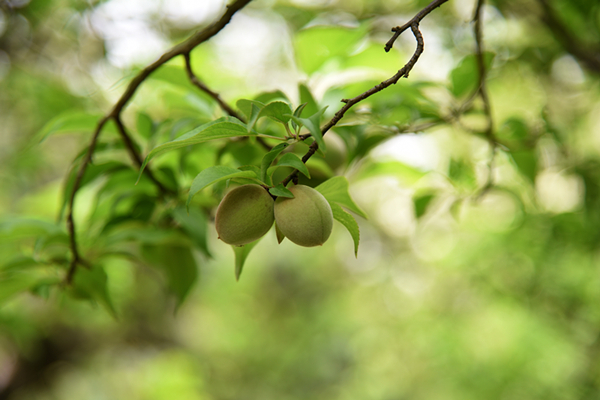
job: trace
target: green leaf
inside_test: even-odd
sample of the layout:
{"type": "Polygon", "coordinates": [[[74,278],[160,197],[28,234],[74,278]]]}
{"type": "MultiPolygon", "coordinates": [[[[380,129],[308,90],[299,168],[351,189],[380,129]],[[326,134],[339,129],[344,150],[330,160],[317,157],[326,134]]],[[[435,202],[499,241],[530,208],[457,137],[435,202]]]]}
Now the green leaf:
{"type": "Polygon", "coordinates": [[[255,133],[248,133],[245,124],[233,117],[223,117],[203,125],[185,134],[174,140],[155,147],[146,157],[140,169],[138,180],[148,162],[154,157],[165,152],[200,143],[212,140],[243,136],[255,136],[255,133]]]}
{"type": "Polygon", "coordinates": [[[390,162],[370,163],[358,174],[357,179],[363,179],[381,176],[392,176],[396,178],[406,185],[410,186],[416,184],[420,179],[424,177],[427,173],[398,161],[388,161],[390,162]]]}
{"type": "Polygon", "coordinates": [[[300,126],[302,126],[302,124],[297,124],[293,117],[297,118],[301,116],[303,109],[309,104],[305,102],[301,104],[295,109],[292,117],[290,117],[291,119],[291,123],[292,127],[295,131],[300,126]]]}
{"type": "Polygon", "coordinates": [[[14,296],[31,289],[38,283],[40,276],[27,270],[26,272],[18,272],[0,275],[0,305],[6,302],[14,296]]]}
{"type": "Polygon", "coordinates": [[[72,292],[76,297],[91,299],[99,302],[115,319],[117,316],[116,310],[109,295],[107,287],[107,276],[103,267],[96,265],[89,268],[78,267],[73,279],[72,292]]]}
{"type": "Polygon", "coordinates": [[[280,183],[276,186],[272,188],[269,189],[269,193],[270,193],[275,196],[280,197],[290,198],[294,198],[294,196],[292,192],[280,183]]]}
{"type": "Polygon", "coordinates": [[[343,208],[336,203],[330,201],[330,204],[333,214],[334,219],[338,221],[344,225],[350,234],[352,238],[354,243],[354,248],[356,258],[360,239],[360,234],[359,227],[356,221],[352,215],[343,210],[343,208]]]}
{"type": "Polygon", "coordinates": [[[331,203],[334,202],[343,206],[362,217],[367,218],[363,211],[357,206],[351,198],[348,191],[349,187],[347,179],[342,176],[337,176],[324,182],[315,188],[318,191],[331,203]]]}
{"type": "Polygon", "coordinates": [[[449,177],[453,183],[457,185],[461,185],[465,187],[469,190],[474,190],[477,186],[477,182],[474,168],[468,161],[451,159],[449,167],[449,177]]]}
{"type": "Polygon", "coordinates": [[[239,281],[245,262],[250,252],[256,245],[260,240],[260,239],[253,242],[240,246],[232,246],[235,256],[235,273],[236,281],[239,281]]]}
{"type": "Polygon", "coordinates": [[[318,70],[327,61],[335,57],[347,55],[356,47],[358,43],[364,36],[368,27],[368,24],[363,24],[357,28],[348,28],[340,26],[315,26],[299,31],[295,38],[295,43],[296,55],[299,64],[309,75],[318,70]]]}
{"type": "Polygon", "coordinates": [[[415,210],[415,214],[417,218],[419,218],[425,214],[427,207],[436,195],[432,194],[424,194],[426,195],[416,196],[413,199],[413,201],[415,210]]]}
{"type": "MultiPolygon", "coordinates": [[[[44,141],[49,136],[54,134],[75,133],[92,133],[96,128],[99,121],[103,116],[99,114],[91,114],[80,112],[74,112],[70,111],[57,116],[51,120],[40,130],[36,136],[38,138],[34,141],[37,143],[44,141]]],[[[114,132],[116,132],[113,125],[106,123],[103,129],[110,129],[114,132]]]]}
{"type": "Polygon", "coordinates": [[[174,242],[182,240],[182,235],[177,230],[171,229],[160,229],[148,227],[147,225],[137,222],[130,225],[115,232],[111,232],[103,237],[104,244],[108,247],[114,245],[118,246],[128,242],[156,245],[167,242],[174,242]]]}
{"type": "Polygon", "coordinates": [[[153,135],[154,131],[154,125],[152,120],[147,114],[143,113],[138,113],[137,117],[136,126],[138,132],[143,138],[149,139],[153,135]]]}
{"type": "MultiPolygon", "coordinates": [[[[88,184],[92,182],[101,176],[114,174],[116,172],[130,169],[130,166],[116,161],[113,161],[102,164],[88,164],[79,186],[79,190],[88,184]]],[[[74,185],[79,168],[73,167],[70,172],[66,183],[64,187],[63,196],[60,212],[59,213],[60,219],[62,219],[68,201],[69,201],[74,185]]]]}
{"type": "Polygon", "coordinates": [[[166,82],[172,85],[178,86],[185,89],[190,89],[191,85],[189,80],[186,75],[186,72],[183,65],[166,64],[151,74],[150,79],[155,80],[166,82]]]}
{"type": "Polygon", "coordinates": [[[268,169],[274,160],[288,145],[287,143],[280,143],[274,147],[268,153],[264,155],[261,164],[261,171],[260,176],[262,181],[269,185],[273,184],[268,180],[268,175],[267,173],[268,169]]]}
{"type": "Polygon", "coordinates": [[[320,126],[320,121],[323,114],[327,107],[324,107],[316,113],[308,118],[302,118],[291,116],[291,117],[295,122],[304,126],[309,130],[312,136],[317,142],[320,149],[324,152],[326,151],[326,148],[322,133],[320,126]]]}
{"type": "Polygon", "coordinates": [[[247,117],[248,121],[247,125],[248,133],[252,130],[258,120],[263,117],[269,117],[284,124],[288,122],[290,118],[288,115],[291,114],[291,109],[287,103],[280,101],[274,101],[266,105],[258,101],[254,100],[241,99],[237,101],[237,106],[247,117]]]}
{"type": "Polygon", "coordinates": [[[193,197],[201,190],[210,185],[226,179],[237,178],[257,178],[256,174],[252,171],[241,171],[235,168],[227,166],[213,166],[201,171],[196,177],[192,183],[188,198],[186,202],[186,208],[189,209],[189,205],[193,197]]]}
{"type": "Polygon", "coordinates": [[[252,165],[244,165],[237,168],[241,171],[251,171],[255,173],[257,177],[261,175],[261,170],[258,166],[252,165]]]}
{"type": "Polygon", "coordinates": [[[294,110],[293,116],[296,117],[300,117],[305,107],[306,108],[308,104],[308,102],[305,102],[301,104],[294,110]]]}
{"type": "Polygon", "coordinates": [[[518,169],[526,178],[534,183],[537,172],[538,160],[537,155],[534,149],[530,150],[520,151],[514,151],[510,152],[510,156],[511,155],[518,169]]]}
{"type": "Polygon", "coordinates": [[[306,165],[304,164],[299,156],[293,153],[286,153],[280,158],[276,164],[276,166],[286,166],[294,168],[298,170],[302,173],[307,177],[310,178],[310,174],[306,165]]]}
{"type": "Polygon", "coordinates": [[[301,117],[301,114],[308,115],[312,115],[319,111],[319,107],[310,90],[305,84],[300,84],[299,87],[300,100],[301,106],[297,108],[298,114],[293,114],[298,117],[301,117]]]}
{"type": "Polygon", "coordinates": [[[19,217],[4,217],[0,222],[0,239],[13,239],[27,237],[33,237],[43,235],[51,235],[66,234],[63,228],[56,224],[41,220],[31,218],[19,217]]]}
{"type": "Polygon", "coordinates": [[[289,122],[290,118],[289,114],[293,113],[292,112],[290,107],[287,103],[280,101],[275,101],[266,105],[261,112],[261,117],[264,116],[269,117],[277,121],[285,124],[289,122]]]}
{"type": "Polygon", "coordinates": [[[281,243],[285,238],[285,236],[278,227],[276,223],[275,224],[276,235],[278,243],[278,244],[282,244],[281,243]]]}
{"type": "Polygon", "coordinates": [[[27,256],[18,256],[0,265],[0,271],[15,271],[28,268],[34,266],[39,266],[40,264],[38,261],[31,257],[27,256]]]}
{"type": "Polygon", "coordinates": [[[182,207],[178,207],[173,210],[172,214],[174,219],[188,235],[194,244],[207,256],[213,258],[209,250],[207,242],[207,219],[203,212],[194,208],[187,210],[182,207]]]}
{"type": "Polygon", "coordinates": [[[236,102],[236,106],[246,115],[247,119],[247,131],[250,132],[253,128],[260,115],[261,112],[265,106],[260,102],[253,100],[241,99],[236,102]]]}
{"type": "MultiPolygon", "coordinates": [[[[451,85],[453,94],[458,97],[468,93],[472,93],[477,87],[479,73],[476,60],[475,55],[469,55],[462,59],[458,66],[451,71],[450,76],[451,85]]],[[[490,52],[484,52],[484,62],[486,70],[488,71],[494,58],[495,54],[490,52]]]]}
{"type": "Polygon", "coordinates": [[[143,257],[147,263],[162,271],[166,275],[168,288],[175,296],[177,301],[176,308],[180,307],[198,278],[198,269],[190,247],[174,244],[163,244],[161,245],[143,245],[141,249],[143,257]]]}
{"type": "Polygon", "coordinates": [[[258,111],[262,110],[263,107],[264,109],[264,104],[261,102],[255,100],[241,99],[236,102],[236,105],[241,112],[249,119],[251,119],[253,114],[256,112],[253,107],[254,106],[260,109],[258,111]]]}

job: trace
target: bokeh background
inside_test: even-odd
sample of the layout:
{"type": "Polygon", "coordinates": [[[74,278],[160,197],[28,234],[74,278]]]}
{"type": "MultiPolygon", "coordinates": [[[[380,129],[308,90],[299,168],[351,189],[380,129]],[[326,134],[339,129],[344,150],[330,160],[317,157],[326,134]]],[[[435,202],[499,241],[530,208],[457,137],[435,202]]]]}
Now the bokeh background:
{"type": "MultiPolygon", "coordinates": [[[[568,36],[548,24],[542,0],[488,1],[483,10],[485,49],[494,55],[487,81],[499,145],[494,160],[494,189],[484,190],[489,169],[490,144],[477,133],[485,122],[480,106],[461,116],[457,111],[477,80],[467,65],[475,48],[472,19],[475,1],[451,0],[421,22],[426,51],[408,78],[373,98],[348,118],[363,121],[363,130],[377,139],[348,146],[352,123],[336,131],[343,160],[333,169],[349,179],[351,194],[369,219],[358,218],[362,241],[356,258],[350,236],[337,222],[331,239],[320,248],[302,248],[285,241],[279,246],[272,231],[252,250],[239,283],[234,279],[232,248],[218,241],[210,225],[207,235],[211,258],[200,252],[194,253],[201,277],[179,309],[157,270],[120,257],[104,257],[103,264],[116,317],[98,302],[76,299],[61,287],[20,293],[8,283],[0,284],[0,399],[366,399],[504,399],[597,399],[600,395],[600,69],[582,59],[581,51],[598,59],[600,52],[600,4],[592,0],[547,0],[568,36]]],[[[23,217],[54,224],[61,208],[63,185],[72,163],[90,139],[90,126],[118,100],[130,77],[169,48],[220,16],[226,4],[220,0],[1,0],[0,5],[0,264],[35,251],[36,242],[10,223],[23,217]],[[81,120],[70,129],[57,127],[65,116],[81,113],[81,120]]],[[[403,24],[428,3],[415,0],[256,0],[238,14],[222,32],[192,52],[195,71],[230,103],[278,89],[297,105],[306,87],[330,117],[339,107],[339,99],[352,96],[396,72],[413,53],[414,40],[405,34],[390,54],[382,50],[392,27],[403,24]]],[[[156,121],[219,113],[177,72],[181,64],[175,61],[145,84],[123,116],[135,126],[135,113],[142,111],[156,121]]],[[[101,183],[81,189],[76,212],[82,222],[92,214],[101,183]]],[[[189,185],[194,176],[180,178],[189,185]]]]}

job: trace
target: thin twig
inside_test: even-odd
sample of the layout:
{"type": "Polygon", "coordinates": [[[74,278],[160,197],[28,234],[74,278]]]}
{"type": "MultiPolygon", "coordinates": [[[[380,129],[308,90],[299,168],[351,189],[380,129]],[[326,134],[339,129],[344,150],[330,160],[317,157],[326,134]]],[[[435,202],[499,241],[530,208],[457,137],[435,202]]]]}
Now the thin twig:
{"type": "MultiPolygon", "coordinates": [[[[411,58],[394,76],[382,82],[354,98],[340,100],[345,104],[322,129],[323,135],[340,121],[348,110],[354,105],[376,93],[396,83],[403,77],[408,78],[410,72],[418,60],[424,49],[424,42],[423,37],[420,31],[418,22],[414,22],[410,27],[417,43],[416,49],[411,58]]],[[[311,144],[307,152],[301,160],[305,163],[313,156],[319,147],[316,141],[311,144]]],[[[296,170],[281,182],[285,186],[298,175],[298,171],[296,170]]],[[[440,0],[440,4],[444,2],[440,0]]]]}
{"type": "MultiPolygon", "coordinates": [[[[122,122],[119,114],[113,118],[124,143],[131,157],[138,168],[142,166],[143,161],[132,140],[128,134],[125,127],[122,122]]],[[[154,184],[158,187],[160,191],[163,195],[172,191],[168,189],[159,181],[158,181],[149,168],[145,168],[143,173],[150,178],[154,184]]]]}
{"type": "MultiPolygon", "coordinates": [[[[72,259],[66,277],[67,285],[72,282],[78,264],[86,265],[78,250],[73,212],[75,198],[88,165],[91,161],[99,136],[109,119],[114,119],[131,156],[137,164],[141,165],[141,157],[133,144],[120,120],[121,112],[134,95],[139,86],[158,68],[176,56],[187,54],[197,46],[211,38],[219,32],[228,24],[235,13],[253,0],[238,0],[227,7],[226,11],[220,19],[206,28],[200,31],[162,55],[159,59],[142,70],[132,80],[111,111],[100,120],[88,146],[88,150],[79,167],[69,199],[68,205],[67,226],[69,234],[72,259]]],[[[167,190],[150,175],[151,179],[156,183],[161,190],[167,190]]]]}
{"type": "Polygon", "coordinates": [[[231,116],[243,121],[243,117],[232,108],[226,103],[222,99],[219,94],[215,92],[209,88],[201,81],[198,78],[194,73],[192,69],[189,53],[184,53],[183,56],[185,60],[186,70],[188,77],[192,83],[202,91],[206,93],[215,100],[224,111],[231,116]]]}
{"type": "Polygon", "coordinates": [[[565,50],[577,58],[592,71],[600,74],[600,44],[593,45],[584,43],[573,35],[565,26],[556,15],[554,11],[547,0],[538,0],[543,11],[542,20],[551,31],[556,38],[563,44],[565,50]]]}
{"type": "Polygon", "coordinates": [[[488,180],[483,190],[493,187],[493,173],[497,143],[493,129],[493,118],[491,109],[491,105],[488,94],[486,82],[487,73],[484,56],[482,24],[483,18],[482,11],[485,0],[478,0],[473,18],[474,24],[474,30],[476,46],[476,51],[475,56],[478,69],[478,83],[476,91],[482,99],[484,111],[486,118],[486,127],[484,133],[489,143],[491,153],[488,168],[488,180]]]}
{"type": "Polygon", "coordinates": [[[389,52],[393,46],[394,43],[403,32],[415,24],[419,24],[421,20],[436,8],[440,6],[449,0],[434,0],[427,6],[418,13],[409,21],[403,25],[398,27],[392,28],[392,31],[395,32],[391,39],[386,43],[385,50],[387,52],[389,52]]]}
{"type": "MultiPolygon", "coordinates": [[[[206,93],[215,100],[224,111],[228,114],[238,119],[243,122],[245,122],[245,118],[228,105],[226,102],[224,102],[218,93],[212,90],[197,77],[193,71],[191,64],[190,57],[189,53],[184,53],[183,55],[185,59],[186,66],[186,70],[188,77],[192,83],[202,91],[206,93]]],[[[269,152],[273,147],[266,143],[263,138],[257,137],[256,139],[258,143],[264,147],[269,152]]]]}
{"type": "Polygon", "coordinates": [[[78,264],[85,264],[79,253],[75,233],[75,227],[73,215],[74,199],[85,173],[86,167],[91,161],[97,142],[98,138],[103,127],[110,118],[106,116],[98,122],[87,151],[81,162],[81,165],[77,173],[68,203],[67,226],[70,243],[70,249],[72,254],[72,258],[68,270],[66,277],[66,281],[69,285],[72,281],[76,268],[78,264]]]}

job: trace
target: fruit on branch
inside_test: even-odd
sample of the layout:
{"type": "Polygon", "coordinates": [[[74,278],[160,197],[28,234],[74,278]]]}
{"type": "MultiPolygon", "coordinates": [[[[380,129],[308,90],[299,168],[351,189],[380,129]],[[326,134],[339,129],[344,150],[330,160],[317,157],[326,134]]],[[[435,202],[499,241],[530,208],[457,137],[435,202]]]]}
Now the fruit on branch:
{"type": "Polygon", "coordinates": [[[274,209],[276,224],[279,229],[290,241],[301,246],[309,247],[321,245],[328,239],[331,233],[333,224],[333,216],[331,208],[324,196],[314,189],[310,187],[302,185],[296,185],[288,189],[295,195],[294,199],[281,197],[277,198],[274,209]]]}
{"type": "Polygon", "coordinates": [[[332,131],[329,131],[323,138],[325,142],[327,149],[325,153],[325,160],[332,170],[336,171],[335,170],[347,164],[348,153],[346,145],[343,139],[339,135],[332,131]]]}
{"type": "Polygon", "coordinates": [[[259,185],[253,184],[246,184],[238,187],[228,192],[219,205],[216,212],[215,224],[219,239],[226,243],[233,245],[243,245],[254,241],[260,238],[268,232],[274,221],[274,201],[270,194],[264,188],[259,185]]]}

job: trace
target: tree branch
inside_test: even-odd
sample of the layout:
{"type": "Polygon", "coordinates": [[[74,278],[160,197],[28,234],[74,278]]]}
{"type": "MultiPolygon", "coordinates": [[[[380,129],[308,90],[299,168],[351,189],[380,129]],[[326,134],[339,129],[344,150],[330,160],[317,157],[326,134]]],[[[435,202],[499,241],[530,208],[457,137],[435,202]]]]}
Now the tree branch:
{"type": "MultiPolygon", "coordinates": [[[[192,69],[191,64],[189,53],[184,53],[183,55],[185,59],[186,67],[186,72],[191,82],[202,91],[206,93],[216,101],[219,105],[227,114],[236,118],[241,121],[245,122],[245,118],[228,105],[227,103],[223,101],[219,94],[210,89],[208,86],[198,79],[198,78],[194,73],[192,69]]],[[[260,144],[269,152],[273,147],[266,143],[263,138],[257,136],[256,140],[260,144]]]]}
{"type": "Polygon", "coordinates": [[[482,14],[482,10],[485,0],[478,0],[473,17],[476,48],[475,56],[478,70],[478,87],[476,91],[482,99],[485,117],[487,121],[484,133],[489,143],[491,151],[489,165],[488,180],[484,188],[485,191],[493,185],[493,171],[495,159],[495,155],[497,144],[493,129],[493,118],[486,83],[487,74],[484,57],[483,41],[482,22],[483,18],[482,14]]]}
{"type": "Polygon", "coordinates": [[[92,156],[96,147],[98,138],[102,129],[109,119],[109,117],[105,116],[98,122],[87,151],[82,161],[74,182],[73,188],[70,194],[68,203],[67,226],[69,236],[70,246],[72,257],[66,277],[66,283],[69,284],[72,282],[74,274],[78,264],[87,265],[87,264],[81,257],[78,250],[73,213],[75,195],[80,185],[86,170],[87,165],[91,162],[92,156]]]}
{"type": "MultiPolygon", "coordinates": [[[[200,31],[162,55],[159,59],[142,70],[132,80],[111,111],[100,120],[88,146],[88,150],[81,163],[74,182],[73,189],[70,195],[68,203],[67,227],[69,235],[72,258],[66,277],[66,283],[71,284],[78,264],[87,265],[80,255],[77,244],[73,211],[76,193],[79,189],[84,175],[88,165],[91,161],[100,135],[104,126],[110,119],[114,119],[119,131],[132,158],[136,164],[141,166],[142,160],[120,119],[121,112],[134,95],[139,86],[158,68],[173,58],[180,55],[189,54],[191,50],[214,36],[228,24],[235,13],[251,2],[253,0],[237,0],[228,6],[226,11],[219,20],[200,31]]],[[[153,175],[147,174],[162,192],[169,191],[157,181],[153,175]]]]}
{"type": "MultiPolygon", "coordinates": [[[[396,83],[403,77],[408,78],[410,72],[418,60],[424,49],[424,42],[423,37],[420,31],[418,22],[413,22],[410,26],[412,32],[416,40],[417,44],[415,51],[409,61],[394,75],[390,78],[382,82],[354,98],[340,100],[345,104],[333,117],[327,124],[322,127],[322,133],[323,135],[340,121],[348,110],[354,105],[376,93],[396,83]]],[[[311,144],[307,152],[301,160],[305,163],[313,156],[319,147],[316,141],[311,144]]],[[[298,176],[298,170],[296,170],[287,177],[281,182],[285,186],[298,176]]],[[[442,3],[448,0],[438,0],[433,3],[442,3]]]]}
{"type": "Polygon", "coordinates": [[[568,52],[581,61],[587,68],[596,73],[600,73],[600,46],[597,44],[593,46],[583,43],[571,33],[559,19],[547,0],[538,0],[543,10],[542,20],[554,35],[562,44],[567,52],[568,52]]]}
{"type": "Polygon", "coordinates": [[[421,20],[436,8],[440,6],[449,0],[434,0],[427,6],[418,13],[409,21],[403,25],[398,27],[392,28],[392,31],[395,32],[391,39],[386,43],[385,50],[387,52],[389,52],[393,46],[394,43],[403,32],[415,24],[419,24],[421,20]]]}
{"type": "MultiPolygon", "coordinates": [[[[142,165],[143,161],[132,140],[128,134],[121,120],[120,115],[118,115],[113,118],[117,126],[118,130],[127,149],[131,157],[139,169],[142,165]]],[[[163,195],[172,191],[168,189],[159,181],[155,177],[149,168],[145,168],[143,173],[151,179],[154,184],[158,187],[160,191],[163,195]]]]}
{"type": "Polygon", "coordinates": [[[190,57],[189,53],[184,53],[183,55],[185,59],[186,70],[188,77],[192,83],[202,91],[206,93],[215,100],[224,111],[231,116],[243,121],[243,117],[239,114],[232,108],[226,103],[222,100],[219,94],[213,91],[201,81],[197,77],[194,73],[191,66],[190,57]]]}

